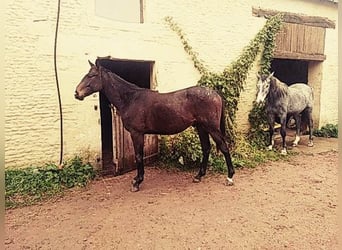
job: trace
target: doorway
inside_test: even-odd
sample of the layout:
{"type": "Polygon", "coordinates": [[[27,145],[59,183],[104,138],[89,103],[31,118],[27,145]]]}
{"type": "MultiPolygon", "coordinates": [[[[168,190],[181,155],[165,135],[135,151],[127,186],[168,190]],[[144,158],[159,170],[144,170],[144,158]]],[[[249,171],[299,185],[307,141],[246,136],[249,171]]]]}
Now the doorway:
{"type": "Polygon", "coordinates": [[[302,60],[282,59],[273,59],[271,63],[271,72],[274,72],[274,75],[281,81],[285,83],[289,86],[293,84],[294,83],[303,83],[308,84],[308,68],[309,62],[307,61],[302,60]]]}
{"type": "MultiPolygon", "coordinates": [[[[103,174],[119,175],[129,171],[135,169],[135,159],[133,145],[129,133],[124,128],[120,117],[115,108],[111,105],[106,97],[100,93],[100,112],[101,118],[102,168],[103,174]]],[[[122,78],[142,88],[153,89],[154,87],[154,76],[153,71],[154,65],[154,61],[145,61],[118,59],[108,57],[97,59],[97,64],[102,66],[116,74],[122,78]]],[[[159,152],[157,135],[145,135],[144,159],[145,163],[154,160],[159,152]]]]}

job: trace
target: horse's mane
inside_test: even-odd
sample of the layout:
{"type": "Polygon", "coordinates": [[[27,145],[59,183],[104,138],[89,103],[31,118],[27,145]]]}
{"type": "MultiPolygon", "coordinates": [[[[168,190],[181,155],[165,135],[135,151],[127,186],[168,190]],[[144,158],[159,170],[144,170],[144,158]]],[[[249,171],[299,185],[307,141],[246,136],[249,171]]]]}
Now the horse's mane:
{"type": "Polygon", "coordinates": [[[107,58],[98,59],[95,60],[95,65],[99,68],[101,67],[100,71],[101,70],[102,70],[108,74],[112,80],[116,82],[122,83],[124,84],[126,89],[134,90],[138,90],[143,89],[136,85],[130,82],[129,82],[118,75],[109,69],[108,61],[111,61],[107,58]]]}
{"type": "Polygon", "coordinates": [[[272,76],[270,80],[270,87],[268,95],[268,99],[270,99],[269,101],[273,103],[273,101],[275,101],[280,98],[282,98],[288,95],[288,86],[284,83],[277,79],[276,77],[272,76]]]}
{"type": "Polygon", "coordinates": [[[129,82],[121,77],[110,70],[102,66],[101,65],[102,69],[101,70],[107,73],[109,76],[113,81],[121,83],[125,85],[126,91],[127,89],[136,91],[143,90],[143,88],[141,88],[134,84],[129,82]]]}

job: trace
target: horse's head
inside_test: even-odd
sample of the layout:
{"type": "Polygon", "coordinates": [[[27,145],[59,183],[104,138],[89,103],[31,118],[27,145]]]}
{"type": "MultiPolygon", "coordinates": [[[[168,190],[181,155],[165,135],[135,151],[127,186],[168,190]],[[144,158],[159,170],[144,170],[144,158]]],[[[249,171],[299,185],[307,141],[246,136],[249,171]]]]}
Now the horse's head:
{"type": "Polygon", "coordinates": [[[86,96],[92,95],[91,94],[102,90],[102,86],[103,86],[101,79],[101,72],[100,66],[98,67],[92,63],[88,60],[89,63],[91,67],[89,71],[83,78],[76,88],[75,93],[75,98],[79,100],[83,100],[86,96]]]}
{"type": "Polygon", "coordinates": [[[258,75],[257,92],[256,103],[260,103],[264,101],[269,91],[271,80],[273,76],[274,72],[270,73],[272,74],[267,75],[263,74],[264,75],[258,75]]]}

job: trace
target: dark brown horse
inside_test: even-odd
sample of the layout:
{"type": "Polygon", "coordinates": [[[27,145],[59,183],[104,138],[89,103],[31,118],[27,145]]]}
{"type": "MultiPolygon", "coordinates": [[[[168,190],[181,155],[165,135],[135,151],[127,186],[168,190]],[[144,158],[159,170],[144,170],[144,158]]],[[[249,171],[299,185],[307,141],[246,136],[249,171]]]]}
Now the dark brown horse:
{"type": "Polygon", "coordinates": [[[190,126],[196,127],[199,135],[203,153],[203,157],[198,174],[194,178],[194,182],[199,182],[201,177],[205,175],[211,146],[210,147],[209,133],[217,146],[224,155],[228,169],[227,185],[232,185],[233,181],[234,169],[231,160],[230,153],[225,141],[224,107],[222,99],[217,93],[210,89],[202,87],[192,87],[169,93],[160,93],[147,89],[140,88],[137,86],[126,81],[97,63],[95,65],[89,61],[91,67],[89,71],[83,78],[77,87],[75,93],[75,98],[81,100],[93,93],[99,91],[105,95],[108,99],[116,108],[121,117],[124,126],[130,133],[134,145],[137,174],[133,181],[132,191],[137,191],[144,178],[143,151],[144,145],[144,134],[158,134],[169,135],[181,132],[190,126]]]}

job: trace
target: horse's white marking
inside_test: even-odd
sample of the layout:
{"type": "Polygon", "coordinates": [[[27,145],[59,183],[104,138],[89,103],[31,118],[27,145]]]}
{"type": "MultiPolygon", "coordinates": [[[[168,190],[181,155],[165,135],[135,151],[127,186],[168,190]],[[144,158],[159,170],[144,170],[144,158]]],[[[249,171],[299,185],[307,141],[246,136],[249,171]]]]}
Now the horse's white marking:
{"type": "Polygon", "coordinates": [[[228,184],[233,184],[233,179],[228,177],[227,178],[228,184]]]}
{"type": "Polygon", "coordinates": [[[268,146],[267,149],[268,150],[272,150],[274,145],[274,139],[272,139],[271,143],[272,144],[268,146]]]}
{"type": "Polygon", "coordinates": [[[312,147],[314,145],[312,140],[309,140],[308,145],[310,147],[312,147]]]}
{"type": "Polygon", "coordinates": [[[300,138],[297,134],[293,143],[294,148],[296,145],[297,147],[299,140],[300,142],[300,138]]]}
{"type": "Polygon", "coordinates": [[[281,150],[281,155],[287,155],[287,151],[285,147],[284,149],[281,150]]]}

